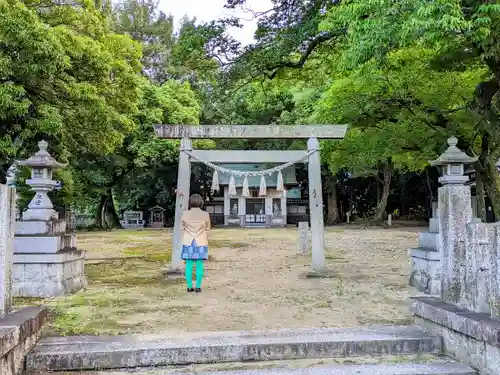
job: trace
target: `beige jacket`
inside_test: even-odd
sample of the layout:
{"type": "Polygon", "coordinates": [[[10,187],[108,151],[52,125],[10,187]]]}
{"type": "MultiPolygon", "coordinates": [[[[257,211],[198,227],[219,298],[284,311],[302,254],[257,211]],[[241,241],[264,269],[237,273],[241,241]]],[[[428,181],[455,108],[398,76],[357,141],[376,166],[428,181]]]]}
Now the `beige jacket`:
{"type": "Polygon", "coordinates": [[[208,246],[208,238],[207,233],[210,229],[211,225],[209,214],[199,208],[193,208],[183,212],[181,220],[182,241],[182,245],[190,245],[194,239],[198,246],[208,246]]]}

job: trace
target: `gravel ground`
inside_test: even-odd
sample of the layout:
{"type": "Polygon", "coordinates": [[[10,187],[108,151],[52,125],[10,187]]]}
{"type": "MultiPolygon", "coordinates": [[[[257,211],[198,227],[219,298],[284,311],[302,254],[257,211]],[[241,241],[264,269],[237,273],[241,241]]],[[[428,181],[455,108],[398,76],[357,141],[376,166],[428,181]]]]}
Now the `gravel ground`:
{"type": "Polygon", "coordinates": [[[343,327],[373,324],[409,323],[410,319],[408,298],[413,292],[408,285],[409,265],[407,249],[416,243],[416,232],[410,231],[376,229],[372,230],[332,230],[325,234],[328,266],[333,270],[335,277],[328,279],[308,279],[303,276],[309,270],[310,258],[297,255],[297,234],[295,229],[239,230],[217,232],[216,237],[223,236],[227,239],[247,243],[248,247],[214,249],[214,261],[209,263],[203,293],[199,295],[180,294],[173,303],[179,306],[189,306],[195,311],[185,314],[171,315],[164,325],[164,329],[202,330],[231,330],[269,328],[315,327],[343,327]]]}
{"type": "Polygon", "coordinates": [[[50,328],[48,334],[95,334],[166,333],[174,331],[208,331],[311,327],[342,327],[379,324],[406,324],[411,322],[408,297],[416,292],[408,286],[409,270],[408,248],[417,244],[417,229],[357,229],[341,227],[326,229],[325,240],[328,267],[333,271],[334,277],[327,279],[311,279],[303,276],[310,268],[310,257],[298,256],[296,228],[272,229],[216,229],[211,232],[210,247],[211,260],[207,262],[202,294],[186,294],[183,280],[165,280],[162,274],[166,260],[157,254],[169,254],[170,230],[121,231],[102,233],[86,233],[79,236],[79,245],[88,251],[88,258],[124,257],[146,255],[146,259],[136,259],[88,266],[89,289],[76,295],[43,302],[57,308],[60,316],[50,328]]]}

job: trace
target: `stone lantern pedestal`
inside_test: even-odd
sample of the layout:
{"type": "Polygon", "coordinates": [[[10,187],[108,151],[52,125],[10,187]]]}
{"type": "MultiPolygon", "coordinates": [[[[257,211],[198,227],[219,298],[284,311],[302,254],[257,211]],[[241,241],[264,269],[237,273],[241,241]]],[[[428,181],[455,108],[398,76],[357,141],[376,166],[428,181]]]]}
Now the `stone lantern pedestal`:
{"type": "Polygon", "coordinates": [[[25,182],[36,192],[27,210],[22,214],[22,221],[16,222],[13,264],[13,285],[12,292],[14,296],[27,297],[54,297],[75,292],[86,287],[86,279],[84,273],[84,252],[77,249],[75,232],[68,230],[66,220],[59,219],[47,194],[55,187],[56,181],[52,180],[52,170],[66,166],[51,157],[47,150],[48,142],[42,141],[38,143],[39,151],[29,159],[17,163],[31,168],[31,178],[25,182]]]}

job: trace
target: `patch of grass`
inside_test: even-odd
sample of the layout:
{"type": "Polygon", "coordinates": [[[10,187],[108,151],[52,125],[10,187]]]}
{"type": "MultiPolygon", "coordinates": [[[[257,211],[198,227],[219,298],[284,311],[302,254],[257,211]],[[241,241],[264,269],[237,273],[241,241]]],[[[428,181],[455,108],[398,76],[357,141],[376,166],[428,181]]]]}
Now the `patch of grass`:
{"type": "Polygon", "coordinates": [[[144,243],[136,246],[128,247],[122,251],[124,255],[142,255],[160,253],[162,252],[169,253],[171,252],[170,246],[161,246],[161,244],[152,243],[144,243]]]}
{"type": "Polygon", "coordinates": [[[327,260],[333,260],[344,263],[347,261],[341,257],[337,256],[330,255],[326,255],[325,258],[327,260]]]}
{"type": "Polygon", "coordinates": [[[241,248],[250,247],[249,243],[230,241],[232,240],[209,240],[209,248],[241,248]]]}
{"type": "Polygon", "coordinates": [[[170,252],[166,253],[165,251],[165,253],[161,253],[151,254],[146,257],[146,260],[157,262],[170,262],[172,257],[170,252]]]}
{"type": "Polygon", "coordinates": [[[106,263],[102,264],[91,264],[86,266],[86,273],[89,283],[98,283],[113,286],[125,286],[130,287],[157,284],[163,282],[164,278],[156,262],[149,262],[142,260],[137,260],[135,259],[130,261],[106,263]]]}
{"type": "Polygon", "coordinates": [[[43,298],[33,297],[13,297],[13,305],[16,307],[34,306],[38,306],[43,305],[45,300],[43,298]]]}
{"type": "Polygon", "coordinates": [[[181,305],[177,306],[161,305],[173,297],[181,290],[177,285],[185,283],[183,279],[166,279],[162,272],[163,260],[168,258],[170,254],[151,254],[145,259],[136,259],[116,261],[108,263],[87,265],[85,270],[89,285],[89,289],[72,295],[46,300],[41,299],[19,298],[15,300],[16,306],[35,305],[43,304],[49,307],[53,320],[47,327],[44,335],[94,335],[109,334],[113,335],[122,334],[141,329],[141,319],[135,317],[164,311],[166,316],[177,313],[181,310],[188,312],[195,312],[193,307],[181,305]],[[132,323],[126,321],[130,318],[135,319],[132,323]]]}
{"type": "Polygon", "coordinates": [[[62,308],[57,310],[55,314],[56,318],[48,328],[47,332],[44,333],[51,336],[56,335],[66,336],[79,335],[93,335],[108,334],[115,335],[123,333],[123,328],[113,317],[113,315],[104,314],[100,313],[95,309],[84,311],[80,309],[62,308]]]}

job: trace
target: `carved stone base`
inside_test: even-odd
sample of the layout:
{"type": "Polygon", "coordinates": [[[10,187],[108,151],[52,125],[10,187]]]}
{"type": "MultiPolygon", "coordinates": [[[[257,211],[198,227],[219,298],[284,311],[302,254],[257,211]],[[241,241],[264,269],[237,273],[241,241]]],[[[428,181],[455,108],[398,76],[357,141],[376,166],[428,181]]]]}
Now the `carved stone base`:
{"type": "Polygon", "coordinates": [[[14,254],[13,261],[13,285],[12,292],[13,296],[22,297],[37,297],[44,298],[61,296],[77,292],[87,286],[87,281],[84,272],[84,251],[64,251],[54,254],[14,254]]]}
{"type": "Polygon", "coordinates": [[[166,278],[169,279],[180,279],[185,277],[184,272],[181,268],[179,268],[173,269],[169,268],[164,271],[164,273],[166,278]]]}
{"type": "Polygon", "coordinates": [[[308,278],[334,278],[338,276],[339,275],[332,270],[328,268],[323,268],[321,269],[313,269],[305,273],[305,277],[308,278]]]}
{"type": "Polygon", "coordinates": [[[440,268],[441,270],[440,256],[439,252],[426,249],[416,248],[418,249],[410,249],[411,263],[411,272],[409,284],[425,294],[434,295],[440,295],[441,287],[440,268]]]}

